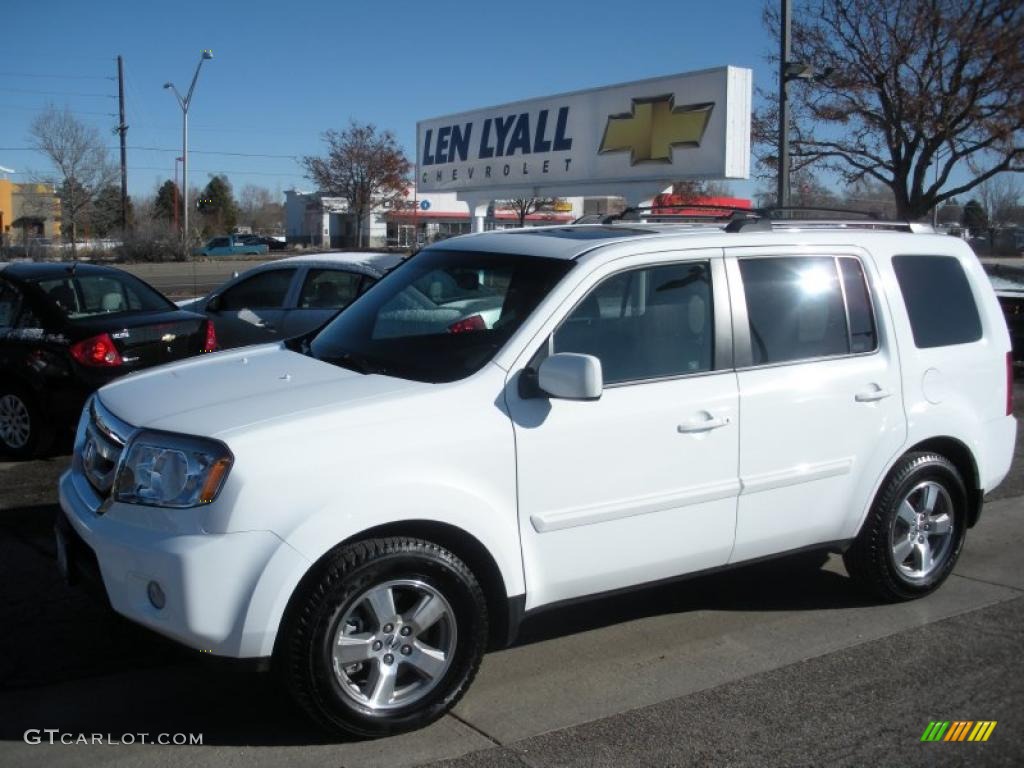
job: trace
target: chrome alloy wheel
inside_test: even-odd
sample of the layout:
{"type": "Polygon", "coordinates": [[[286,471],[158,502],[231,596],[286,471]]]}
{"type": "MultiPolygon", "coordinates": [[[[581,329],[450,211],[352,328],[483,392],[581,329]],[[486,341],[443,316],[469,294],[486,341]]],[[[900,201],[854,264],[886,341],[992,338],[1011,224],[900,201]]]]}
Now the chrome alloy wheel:
{"type": "Polygon", "coordinates": [[[357,598],[339,622],[332,644],[332,662],[334,673],[343,692],[357,703],[374,711],[389,710],[419,702],[436,687],[449,667],[455,652],[457,636],[454,610],[442,594],[432,586],[419,580],[392,580],[371,588],[357,598]]]}
{"type": "Polygon", "coordinates": [[[24,448],[28,443],[31,433],[31,422],[28,408],[24,401],[16,395],[8,393],[0,397],[0,439],[11,448],[16,449],[24,448]]]}
{"type": "Polygon", "coordinates": [[[912,581],[923,581],[944,566],[953,549],[955,520],[952,500],[947,490],[939,482],[925,481],[916,485],[902,500],[893,521],[891,542],[893,562],[904,577],[912,581]]]}

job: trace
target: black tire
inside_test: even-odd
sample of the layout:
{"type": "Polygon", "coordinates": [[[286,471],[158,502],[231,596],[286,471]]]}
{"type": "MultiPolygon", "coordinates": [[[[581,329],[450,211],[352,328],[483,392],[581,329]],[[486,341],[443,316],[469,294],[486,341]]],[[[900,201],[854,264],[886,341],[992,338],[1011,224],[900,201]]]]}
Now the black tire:
{"type": "MultiPolygon", "coordinates": [[[[887,602],[899,602],[923,597],[938,588],[952,572],[962,549],[966,533],[968,498],[964,481],[955,466],[943,456],[932,453],[915,452],[903,456],[892,469],[879,491],[858,536],[843,557],[848,573],[862,587],[875,596],[887,602]],[[951,533],[943,541],[941,558],[936,556],[931,572],[916,577],[910,575],[909,569],[898,564],[894,547],[901,534],[901,523],[896,520],[902,503],[925,483],[943,488],[946,496],[939,499],[950,521],[951,533]]],[[[928,541],[929,550],[937,537],[914,527],[907,541],[928,541]]]]}
{"type": "Polygon", "coordinates": [[[38,457],[47,451],[53,440],[53,426],[40,407],[35,397],[27,388],[16,382],[0,382],[0,419],[17,419],[16,413],[22,413],[27,420],[28,437],[22,437],[16,428],[10,432],[10,426],[0,425],[0,455],[17,460],[24,460],[38,457]]]}
{"type": "MultiPolygon", "coordinates": [[[[402,537],[389,537],[358,542],[338,548],[327,556],[298,589],[287,609],[275,654],[275,663],[292,697],[319,725],[331,731],[372,738],[421,728],[442,716],[458,701],[474,679],[486,647],[488,618],[485,596],[473,572],[452,553],[428,541],[402,537]],[[335,669],[332,652],[342,619],[366,604],[361,599],[373,588],[396,581],[413,581],[424,584],[444,597],[454,619],[443,619],[454,624],[449,664],[421,698],[407,705],[388,705],[394,708],[378,710],[358,702],[335,669]]],[[[398,646],[394,647],[397,671],[402,660],[398,646]]],[[[379,661],[366,661],[367,667],[384,669],[379,661]]],[[[411,611],[407,611],[398,617],[406,622],[411,611]]],[[[415,673],[407,667],[401,674],[415,673]]],[[[378,638],[379,628],[370,634],[378,638]]],[[[398,639],[397,630],[391,637],[398,639]]]]}

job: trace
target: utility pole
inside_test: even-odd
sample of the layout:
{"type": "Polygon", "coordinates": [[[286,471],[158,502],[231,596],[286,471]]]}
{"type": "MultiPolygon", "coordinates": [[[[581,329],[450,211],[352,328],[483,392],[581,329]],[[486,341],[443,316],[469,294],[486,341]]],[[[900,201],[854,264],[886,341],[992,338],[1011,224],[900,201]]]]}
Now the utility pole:
{"type": "Polygon", "coordinates": [[[125,123],[124,73],[123,68],[123,56],[117,55],[119,106],[119,123],[117,131],[120,137],[121,198],[121,224],[122,236],[127,230],[127,208],[128,202],[127,183],[126,134],[128,127],[125,123]]]}
{"type": "Polygon", "coordinates": [[[791,75],[789,71],[791,24],[791,7],[790,0],[781,0],[781,23],[779,69],[779,107],[777,192],[776,205],[781,207],[789,205],[789,178],[790,164],[788,134],[788,128],[790,120],[790,110],[788,94],[788,85],[791,75]]]}

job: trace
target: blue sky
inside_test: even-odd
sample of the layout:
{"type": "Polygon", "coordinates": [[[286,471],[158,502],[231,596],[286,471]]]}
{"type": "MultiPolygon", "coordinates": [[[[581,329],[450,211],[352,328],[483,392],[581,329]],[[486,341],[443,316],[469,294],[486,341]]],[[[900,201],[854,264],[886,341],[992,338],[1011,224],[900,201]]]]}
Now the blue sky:
{"type": "MultiPolygon", "coordinates": [[[[151,193],[159,182],[172,177],[181,139],[180,111],[172,95],[161,87],[168,79],[185,91],[202,48],[212,48],[216,58],[204,65],[190,112],[190,180],[204,184],[210,172],[227,172],[237,192],[247,182],[278,190],[310,187],[294,157],[321,152],[320,132],[344,126],[350,117],[391,129],[413,160],[416,120],[498,103],[727,64],[753,68],[755,86],[770,86],[773,75],[764,58],[773,44],[761,25],[761,0],[735,0],[730,3],[650,0],[642,3],[520,1],[499,3],[389,1],[385,3],[308,0],[304,2],[185,2],[54,0],[49,2],[5,0],[0,67],[0,165],[20,172],[10,178],[25,181],[29,170],[46,170],[46,160],[25,148],[31,119],[49,103],[67,107],[110,137],[110,149],[116,148],[116,55],[125,56],[128,138],[129,148],[129,191],[134,195],[151,193]],[[237,157],[226,152],[284,157],[237,157]]],[[[737,183],[735,191],[749,196],[755,184],[737,183]]]]}

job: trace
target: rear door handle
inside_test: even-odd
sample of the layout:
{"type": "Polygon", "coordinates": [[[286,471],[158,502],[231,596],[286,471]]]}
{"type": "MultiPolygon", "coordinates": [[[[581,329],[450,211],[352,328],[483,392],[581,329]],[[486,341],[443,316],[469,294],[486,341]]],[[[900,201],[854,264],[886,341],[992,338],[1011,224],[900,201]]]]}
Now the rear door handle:
{"type": "Polygon", "coordinates": [[[700,433],[727,426],[732,420],[728,417],[709,417],[707,418],[699,418],[680,423],[677,427],[678,433],[700,433]]]}
{"type": "Polygon", "coordinates": [[[855,395],[856,402],[874,402],[889,398],[893,393],[889,390],[885,389],[873,384],[873,388],[860,392],[855,395]]]}

